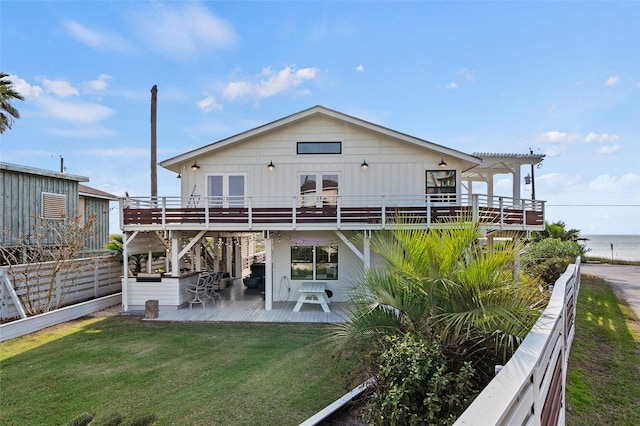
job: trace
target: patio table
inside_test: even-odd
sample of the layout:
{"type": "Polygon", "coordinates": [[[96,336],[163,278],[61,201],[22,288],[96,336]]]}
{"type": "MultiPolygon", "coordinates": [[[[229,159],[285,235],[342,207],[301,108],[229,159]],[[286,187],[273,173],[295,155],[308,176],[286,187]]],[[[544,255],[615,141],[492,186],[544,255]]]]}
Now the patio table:
{"type": "Polygon", "coordinates": [[[329,308],[327,296],[325,292],[326,288],[326,283],[322,282],[303,282],[298,290],[300,296],[293,310],[295,312],[299,311],[304,303],[313,304],[320,304],[324,312],[331,312],[329,308]]]}

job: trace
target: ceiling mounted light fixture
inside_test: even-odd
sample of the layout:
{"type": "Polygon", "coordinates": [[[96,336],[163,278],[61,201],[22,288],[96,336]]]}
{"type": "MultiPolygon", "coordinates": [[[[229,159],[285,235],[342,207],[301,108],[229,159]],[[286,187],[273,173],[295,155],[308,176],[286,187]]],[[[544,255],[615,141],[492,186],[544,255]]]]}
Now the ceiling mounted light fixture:
{"type": "Polygon", "coordinates": [[[179,179],[181,179],[181,174],[179,173],[176,177],[179,179]]]}

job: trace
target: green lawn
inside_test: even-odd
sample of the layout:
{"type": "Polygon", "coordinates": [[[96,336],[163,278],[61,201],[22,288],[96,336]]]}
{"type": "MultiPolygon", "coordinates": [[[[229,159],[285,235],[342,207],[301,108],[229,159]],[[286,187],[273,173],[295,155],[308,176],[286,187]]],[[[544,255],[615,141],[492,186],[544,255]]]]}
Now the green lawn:
{"type": "Polygon", "coordinates": [[[96,413],[99,417],[119,412],[128,419],[148,414],[157,415],[159,425],[296,425],[343,394],[352,387],[349,370],[352,365],[359,365],[355,359],[337,364],[322,340],[328,328],[318,325],[238,324],[188,324],[144,322],[137,318],[116,316],[82,319],[0,344],[0,425],[64,425],[82,412],[96,413]]]}
{"type": "Polygon", "coordinates": [[[640,425],[640,323],[629,307],[617,298],[607,283],[601,279],[583,274],[577,308],[576,335],[570,356],[567,386],[567,426],[590,425],[640,425]]]}

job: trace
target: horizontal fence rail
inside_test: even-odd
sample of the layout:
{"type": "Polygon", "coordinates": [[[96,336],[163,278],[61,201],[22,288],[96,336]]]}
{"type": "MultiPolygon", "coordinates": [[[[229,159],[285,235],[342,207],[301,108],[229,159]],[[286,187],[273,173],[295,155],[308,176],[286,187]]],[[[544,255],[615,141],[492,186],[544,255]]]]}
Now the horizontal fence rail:
{"type": "Polygon", "coordinates": [[[408,219],[415,223],[438,224],[463,216],[471,217],[475,221],[498,228],[506,227],[526,229],[544,226],[544,201],[528,200],[472,194],[429,194],[420,196],[330,196],[309,198],[304,196],[282,197],[194,197],[122,198],[120,202],[121,226],[124,230],[147,226],[156,226],[167,228],[183,226],[232,227],[247,229],[267,229],[281,227],[325,226],[338,228],[361,227],[376,229],[392,225],[399,219],[408,219]]]}
{"type": "Polygon", "coordinates": [[[580,258],[578,258],[556,282],[548,306],[510,360],[457,420],[453,426],[473,425],[565,425],[565,390],[568,360],[575,332],[576,301],[580,285],[580,258]]]}
{"type": "Polygon", "coordinates": [[[15,304],[7,285],[11,286],[18,297],[24,299],[29,292],[31,298],[31,303],[35,306],[42,306],[52,290],[52,306],[66,306],[122,291],[121,284],[122,265],[116,256],[99,256],[101,257],[77,259],[69,262],[75,262],[74,267],[67,273],[61,273],[57,276],[53,290],[49,289],[56,262],[44,262],[36,264],[29,264],[0,267],[0,274],[3,280],[0,284],[0,313],[2,320],[20,317],[20,308],[15,304]],[[27,284],[31,290],[27,290],[27,284]]]}

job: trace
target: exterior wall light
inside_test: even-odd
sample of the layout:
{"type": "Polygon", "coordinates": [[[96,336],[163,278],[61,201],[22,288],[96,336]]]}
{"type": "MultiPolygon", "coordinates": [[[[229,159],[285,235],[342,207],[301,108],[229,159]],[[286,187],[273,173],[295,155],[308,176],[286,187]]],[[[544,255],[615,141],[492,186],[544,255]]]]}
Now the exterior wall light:
{"type": "Polygon", "coordinates": [[[440,164],[439,162],[438,166],[441,168],[445,168],[447,165],[447,164],[442,157],[440,164]]]}
{"type": "Polygon", "coordinates": [[[369,166],[365,159],[361,165],[362,170],[363,169],[367,169],[369,166]]]}
{"type": "Polygon", "coordinates": [[[181,174],[178,174],[176,177],[179,179],[181,179],[181,174]]]}
{"type": "Polygon", "coordinates": [[[196,170],[200,169],[200,166],[196,164],[198,163],[195,162],[194,163],[191,167],[191,169],[194,171],[198,171],[196,170]]]}
{"type": "Polygon", "coordinates": [[[273,171],[275,168],[275,166],[272,161],[268,164],[268,167],[267,165],[268,170],[273,171]]]}

